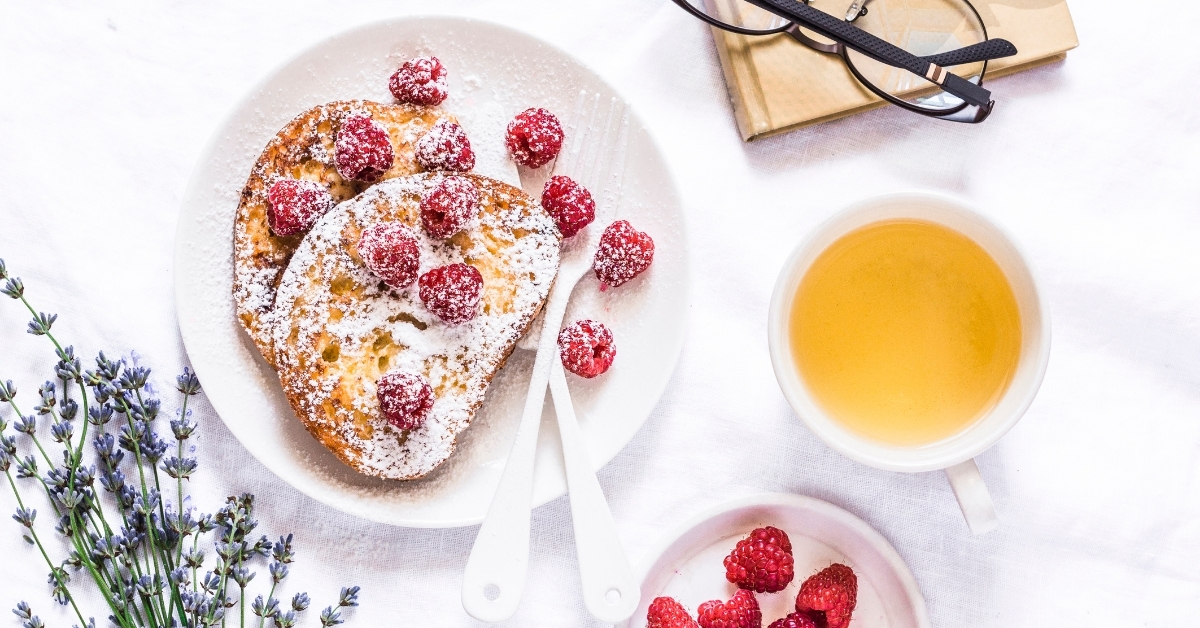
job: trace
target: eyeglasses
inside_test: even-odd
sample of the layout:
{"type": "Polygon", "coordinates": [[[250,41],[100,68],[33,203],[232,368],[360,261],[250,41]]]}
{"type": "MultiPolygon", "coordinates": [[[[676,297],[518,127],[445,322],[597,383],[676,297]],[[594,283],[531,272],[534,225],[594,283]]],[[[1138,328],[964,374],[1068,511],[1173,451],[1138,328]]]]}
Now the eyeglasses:
{"type": "Polygon", "coordinates": [[[995,106],[989,91],[982,86],[988,60],[1016,55],[1016,46],[1004,39],[989,39],[981,15],[968,0],[673,0],[677,5],[712,26],[741,35],[762,36],[785,33],[810,49],[840,57],[853,75],[863,86],[887,102],[919,114],[943,120],[970,123],[982,122],[995,106]],[[810,3],[831,6],[848,4],[843,19],[813,7],[810,3]]]}

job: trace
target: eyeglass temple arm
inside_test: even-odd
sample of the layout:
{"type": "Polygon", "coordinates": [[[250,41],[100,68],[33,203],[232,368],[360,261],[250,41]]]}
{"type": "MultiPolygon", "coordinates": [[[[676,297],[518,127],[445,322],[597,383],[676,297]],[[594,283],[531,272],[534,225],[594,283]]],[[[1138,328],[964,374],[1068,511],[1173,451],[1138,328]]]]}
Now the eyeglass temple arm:
{"type": "Polygon", "coordinates": [[[928,62],[943,67],[949,67],[1007,57],[1016,55],[1018,50],[1011,42],[998,38],[989,40],[961,48],[942,53],[919,57],[928,62]]]}
{"type": "MultiPolygon", "coordinates": [[[[1016,55],[1018,50],[1009,42],[1003,39],[992,39],[984,42],[938,54],[920,57],[926,61],[944,67],[974,63],[1016,55]]],[[[832,54],[840,54],[841,44],[836,43],[828,44],[815,40],[805,34],[794,22],[787,30],[788,34],[806,46],[815,50],[832,54]]]]}
{"type": "Polygon", "coordinates": [[[745,0],[752,4],[787,19],[804,25],[824,36],[842,43],[846,46],[878,61],[913,73],[941,86],[945,90],[970,104],[982,107],[987,106],[991,98],[988,90],[947,71],[939,65],[932,63],[832,16],[794,0],[745,0]]]}

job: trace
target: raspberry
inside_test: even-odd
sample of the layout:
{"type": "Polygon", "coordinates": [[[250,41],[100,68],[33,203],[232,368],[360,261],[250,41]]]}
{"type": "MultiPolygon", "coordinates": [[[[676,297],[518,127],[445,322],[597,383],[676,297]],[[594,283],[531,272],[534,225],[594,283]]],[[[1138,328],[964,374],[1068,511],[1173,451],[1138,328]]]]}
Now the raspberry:
{"type": "Polygon", "coordinates": [[[483,282],[480,272],[472,266],[462,263],[457,263],[432,269],[419,278],[419,295],[426,308],[446,322],[452,324],[460,324],[475,318],[482,292],[483,282]]]}
{"type": "Polygon", "coordinates": [[[475,165],[475,156],[468,139],[460,124],[440,119],[427,133],[418,140],[415,146],[416,161],[426,170],[470,171],[475,165]]]}
{"type": "Polygon", "coordinates": [[[403,288],[409,286],[417,277],[420,260],[420,254],[415,234],[406,226],[398,222],[377,222],[363,230],[358,243],[358,251],[364,263],[372,272],[394,288],[403,288]]]}
{"type": "Polygon", "coordinates": [[[794,574],[794,563],[790,541],[784,531],[769,526],[753,530],[745,539],[738,542],[733,550],[724,560],[726,571],[726,578],[732,583],[743,589],[748,589],[760,593],[773,593],[783,590],[792,581],[794,574]]]}
{"type": "Polygon", "coordinates": [[[538,168],[552,160],[561,149],[564,137],[562,128],[557,118],[550,111],[540,108],[530,108],[514,117],[507,127],[506,145],[516,162],[531,168],[538,168]]]}
{"type": "Polygon", "coordinates": [[[635,230],[627,221],[619,220],[609,225],[602,235],[594,259],[593,268],[597,277],[604,286],[620,286],[646,270],[652,264],[654,252],[654,242],[646,233],[635,230]]]}
{"type": "Polygon", "coordinates": [[[328,188],[317,182],[284,178],[275,182],[268,191],[268,207],[267,216],[270,231],[278,236],[288,236],[306,232],[325,213],[335,205],[328,188]]]}
{"type": "Polygon", "coordinates": [[[396,99],[401,102],[429,106],[435,106],[440,104],[447,98],[446,81],[447,70],[436,57],[418,57],[405,62],[401,66],[390,78],[389,89],[396,99]]]}
{"type": "Polygon", "coordinates": [[[545,184],[541,201],[544,209],[553,217],[564,237],[571,237],[593,221],[595,216],[595,203],[589,191],[569,177],[557,175],[550,178],[545,184]]]}
{"type": "Polygon", "coordinates": [[[449,175],[436,184],[431,191],[420,200],[421,219],[427,232],[432,236],[438,238],[447,238],[465,227],[474,216],[480,201],[479,191],[471,181],[463,177],[449,175]]]}
{"type": "Polygon", "coordinates": [[[794,612],[771,623],[768,628],[819,628],[815,621],[809,615],[798,612],[794,612]]]}
{"type": "Polygon", "coordinates": [[[653,600],[648,609],[646,628],[700,628],[697,623],[680,603],[671,597],[658,597],[653,600]]]}
{"type": "Polygon", "coordinates": [[[729,601],[723,603],[717,600],[708,601],[700,605],[698,609],[698,622],[701,628],[762,628],[762,614],[753,592],[740,588],[729,601]]]}
{"type": "Polygon", "coordinates": [[[829,628],[843,628],[849,624],[856,604],[857,590],[857,579],[852,569],[845,565],[836,563],[809,578],[802,584],[796,600],[796,611],[810,615],[818,625],[823,625],[829,628]]]}
{"type": "Polygon", "coordinates": [[[394,152],[386,129],[366,115],[354,115],[345,119],[337,133],[335,144],[335,162],[337,170],[344,178],[369,182],[377,180],[393,166],[394,152]]]}
{"type": "Polygon", "coordinates": [[[566,369],[585,378],[593,378],[607,371],[615,358],[616,352],[611,331],[601,323],[585,319],[577,321],[561,330],[558,339],[560,357],[566,369]]]}
{"type": "Polygon", "coordinates": [[[390,371],[382,376],[377,383],[377,394],[383,416],[394,426],[403,430],[413,430],[421,427],[434,404],[434,392],[427,379],[420,375],[396,371],[390,371]]]}

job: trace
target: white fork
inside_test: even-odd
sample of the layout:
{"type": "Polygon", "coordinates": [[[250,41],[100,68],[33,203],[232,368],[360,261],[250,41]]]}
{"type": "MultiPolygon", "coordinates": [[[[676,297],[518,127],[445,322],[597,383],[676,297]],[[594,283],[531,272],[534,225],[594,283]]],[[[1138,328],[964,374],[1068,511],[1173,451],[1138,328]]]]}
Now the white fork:
{"type": "Polygon", "coordinates": [[[585,452],[557,350],[557,338],[573,288],[589,269],[603,229],[610,222],[620,195],[629,125],[628,107],[613,97],[606,112],[602,110],[599,93],[590,99],[581,91],[566,133],[571,142],[555,164],[555,172],[572,177],[596,195],[596,217],[592,224],[563,244],[559,273],[544,309],[543,322],[524,410],[506,466],[465,568],[462,595],[464,609],[479,621],[500,622],[514,615],[523,593],[528,565],[530,517],[537,437],[548,382],[552,387],[562,441],[585,604],[591,614],[602,621],[613,623],[627,619],[637,607],[641,593],[616,532],[612,517],[585,452]]]}

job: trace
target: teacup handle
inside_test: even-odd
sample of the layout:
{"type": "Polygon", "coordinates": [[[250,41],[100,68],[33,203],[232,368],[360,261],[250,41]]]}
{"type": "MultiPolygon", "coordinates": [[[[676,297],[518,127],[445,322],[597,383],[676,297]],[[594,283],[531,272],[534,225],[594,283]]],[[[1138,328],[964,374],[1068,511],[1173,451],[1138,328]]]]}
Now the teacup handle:
{"type": "Polygon", "coordinates": [[[969,459],[963,462],[944,469],[968,526],[973,534],[980,535],[994,530],[999,523],[994,504],[974,459],[969,459]]]}

